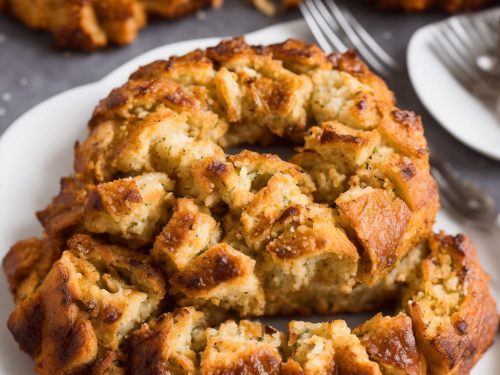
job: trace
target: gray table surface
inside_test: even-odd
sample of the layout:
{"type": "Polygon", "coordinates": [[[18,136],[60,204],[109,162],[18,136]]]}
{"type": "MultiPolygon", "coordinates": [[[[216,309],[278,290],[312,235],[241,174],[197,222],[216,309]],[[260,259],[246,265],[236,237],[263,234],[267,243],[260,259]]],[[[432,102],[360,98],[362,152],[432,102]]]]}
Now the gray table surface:
{"type": "MultiPolygon", "coordinates": [[[[52,48],[50,36],[42,32],[30,30],[4,15],[0,15],[0,134],[18,117],[38,103],[64,90],[100,79],[119,65],[152,48],[178,41],[202,37],[240,35],[276,23],[299,18],[301,14],[296,10],[271,18],[259,13],[241,0],[228,0],[220,10],[207,10],[202,13],[171,22],[158,21],[153,23],[141,32],[135,43],[124,48],[111,48],[92,54],[56,51],[52,48]]],[[[500,207],[500,162],[489,159],[469,149],[450,136],[425,110],[416,96],[407,77],[403,76],[389,79],[389,84],[396,94],[400,107],[414,110],[423,117],[427,139],[432,150],[448,160],[459,170],[462,175],[492,195],[500,207]]],[[[411,35],[419,27],[445,17],[440,13],[431,13],[416,15],[405,15],[396,13],[384,14],[376,11],[369,5],[360,1],[344,0],[377,39],[397,58],[404,62],[406,46],[411,35]]]]}

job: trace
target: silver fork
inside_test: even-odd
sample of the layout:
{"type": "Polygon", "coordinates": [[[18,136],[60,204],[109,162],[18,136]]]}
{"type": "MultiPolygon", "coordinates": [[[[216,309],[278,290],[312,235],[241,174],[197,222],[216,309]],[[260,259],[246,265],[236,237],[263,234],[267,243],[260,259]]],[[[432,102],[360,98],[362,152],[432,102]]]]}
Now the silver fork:
{"type": "Polygon", "coordinates": [[[456,16],[448,19],[442,23],[442,34],[449,39],[451,44],[469,65],[470,68],[478,71],[482,78],[486,79],[485,84],[490,84],[492,79],[496,84],[500,81],[498,67],[492,69],[482,64],[486,60],[498,62],[499,57],[500,10],[495,11],[489,11],[486,15],[464,16],[456,16]]]}
{"type": "Polygon", "coordinates": [[[459,67],[463,67],[464,72],[470,77],[474,77],[480,84],[497,91],[500,77],[479,68],[478,59],[489,55],[493,58],[499,48],[495,44],[494,40],[498,41],[495,34],[500,30],[497,25],[487,22],[483,22],[479,23],[470,16],[456,16],[443,21],[435,34],[435,43],[434,47],[441,50],[447,54],[448,58],[443,60],[445,63],[451,60],[453,64],[459,67]]]}
{"type": "MultiPolygon", "coordinates": [[[[348,9],[336,3],[332,0],[304,0],[300,5],[300,9],[311,31],[322,49],[326,51],[336,50],[342,52],[354,47],[368,64],[381,75],[387,77],[391,74],[402,70],[401,66],[374,40],[348,9]]],[[[483,192],[477,187],[461,178],[456,170],[447,162],[432,154],[430,161],[432,170],[440,189],[443,200],[465,219],[472,221],[481,225],[498,227],[497,215],[494,201],[492,197],[483,192]]]]}
{"type": "Polygon", "coordinates": [[[481,103],[494,112],[499,120],[500,118],[500,82],[495,85],[492,84],[496,81],[492,78],[490,83],[482,82],[482,79],[477,71],[473,70],[460,58],[456,54],[447,43],[447,42],[439,37],[436,37],[436,45],[430,46],[436,56],[441,60],[443,64],[459,83],[468,90],[476,97],[480,99],[481,103]]]}
{"type": "Polygon", "coordinates": [[[308,25],[321,48],[327,51],[334,50],[343,52],[350,48],[355,47],[358,52],[369,65],[380,74],[387,77],[393,72],[402,70],[400,64],[389,55],[371,36],[357,20],[348,9],[330,0],[306,0],[300,4],[300,9],[308,25]],[[338,34],[344,35],[340,38],[338,34]]]}
{"type": "Polygon", "coordinates": [[[456,16],[442,22],[434,34],[433,42],[430,46],[434,53],[459,83],[468,90],[483,101],[487,105],[493,109],[500,119],[500,74],[481,68],[481,60],[487,59],[491,61],[498,58],[496,54],[499,47],[494,45],[495,36],[500,30],[498,26],[484,21],[480,23],[470,16],[456,16]]]}

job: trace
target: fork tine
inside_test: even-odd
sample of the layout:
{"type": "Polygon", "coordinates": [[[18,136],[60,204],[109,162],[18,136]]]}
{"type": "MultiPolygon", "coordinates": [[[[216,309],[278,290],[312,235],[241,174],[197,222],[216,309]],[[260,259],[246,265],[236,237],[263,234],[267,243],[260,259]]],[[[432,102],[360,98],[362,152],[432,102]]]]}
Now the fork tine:
{"type": "Polygon", "coordinates": [[[487,51],[487,46],[484,42],[476,43],[471,39],[468,38],[468,33],[459,22],[452,22],[453,19],[443,24],[440,29],[444,38],[449,42],[449,47],[454,50],[453,57],[457,59],[457,63],[461,65],[470,75],[473,75],[476,82],[475,86],[478,87],[480,85],[484,87],[487,91],[493,92],[497,90],[500,83],[500,79],[487,75],[479,69],[477,67],[476,58],[487,51]]]}
{"type": "Polygon", "coordinates": [[[360,40],[358,35],[352,30],[346,27],[344,20],[340,20],[335,13],[331,10],[329,11],[325,6],[321,0],[313,0],[321,14],[328,18],[331,24],[334,24],[338,26],[352,46],[356,47],[355,48],[365,61],[381,74],[384,75],[388,75],[390,72],[390,68],[386,67],[384,63],[380,61],[377,55],[372,53],[362,41],[360,40]]]}
{"type": "Polygon", "coordinates": [[[435,33],[436,40],[440,46],[449,56],[451,61],[462,70],[462,72],[472,79],[472,80],[477,82],[482,80],[475,70],[470,67],[467,63],[465,63],[463,59],[450,42],[446,35],[441,32],[435,33]]]}
{"type": "Polygon", "coordinates": [[[464,31],[469,37],[473,42],[473,46],[479,46],[484,44],[485,38],[479,33],[477,28],[469,17],[460,16],[449,22],[453,24],[460,24],[464,31]]]}
{"type": "Polygon", "coordinates": [[[478,39],[474,34],[473,36],[471,28],[466,27],[460,17],[460,18],[451,18],[448,22],[448,24],[462,41],[466,45],[467,45],[472,54],[476,56],[480,54],[483,50],[480,46],[484,45],[483,41],[478,39]]]}
{"type": "Polygon", "coordinates": [[[452,39],[460,45],[460,50],[467,54],[469,59],[474,61],[477,56],[484,51],[484,43],[476,41],[464,27],[462,23],[458,22],[455,18],[446,23],[447,25],[448,33],[453,35],[452,39]]]}
{"type": "Polygon", "coordinates": [[[487,23],[482,21],[478,22],[476,18],[462,16],[458,19],[464,24],[465,29],[470,28],[470,33],[474,35],[477,43],[479,44],[488,45],[491,47],[495,47],[493,41],[491,30],[487,27],[487,23]],[[490,43],[487,42],[490,41],[490,43]]]}
{"type": "Polygon", "coordinates": [[[394,60],[379,46],[362,26],[357,21],[352,14],[348,13],[347,17],[342,14],[342,12],[335,3],[332,10],[331,4],[326,0],[331,9],[327,9],[322,0],[304,0],[299,7],[311,31],[316,38],[319,45],[326,50],[330,50],[330,46],[341,52],[348,49],[344,41],[348,41],[351,46],[357,49],[359,53],[368,64],[381,75],[388,76],[394,70],[400,69],[398,63],[394,60]],[[342,39],[338,37],[338,32],[342,32],[342,39]],[[356,31],[350,24],[356,25],[356,31]]]}
{"type": "Polygon", "coordinates": [[[480,79],[480,75],[476,71],[474,68],[475,64],[475,54],[470,52],[470,49],[466,43],[462,40],[460,38],[453,28],[451,28],[449,24],[445,25],[441,28],[442,37],[449,43],[449,47],[453,49],[456,56],[460,58],[460,61],[472,71],[473,71],[477,74],[477,78],[480,79]]]}
{"type": "MultiPolygon", "coordinates": [[[[387,68],[367,49],[362,43],[354,43],[347,35],[347,38],[351,44],[355,46],[358,51],[365,61],[381,74],[385,75],[389,73],[387,68]]],[[[320,25],[320,27],[330,27],[333,29],[333,27],[329,25],[334,25],[338,27],[339,31],[343,31],[343,35],[345,32],[340,24],[333,18],[331,13],[320,0],[306,0],[312,7],[314,6],[318,14],[321,14],[323,17],[323,25],[320,25]]]]}
{"type": "Polygon", "coordinates": [[[435,38],[437,45],[431,44],[431,48],[435,54],[447,68],[462,86],[469,88],[473,86],[475,81],[473,77],[468,74],[468,72],[464,71],[461,66],[456,63],[456,59],[452,56],[444,45],[440,38],[437,35],[435,38]]]}
{"type": "Polygon", "coordinates": [[[445,47],[451,52],[452,56],[460,66],[471,76],[475,78],[475,86],[481,85],[487,89],[485,90],[493,91],[497,90],[499,81],[490,77],[487,79],[476,67],[475,56],[470,54],[464,46],[463,42],[458,37],[454,30],[444,25],[441,30],[443,38],[449,43],[445,47]]]}
{"type": "MultiPolygon", "coordinates": [[[[498,41],[498,31],[500,27],[500,13],[498,13],[497,17],[491,17],[486,20],[485,25],[486,34],[490,36],[492,35],[491,33],[492,29],[493,31],[497,37],[495,41],[498,41]]],[[[496,45],[493,38],[486,38],[490,40],[490,44],[493,48],[496,45]]],[[[476,18],[476,24],[478,23],[476,18]]]]}
{"type": "Polygon", "coordinates": [[[335,24],[332,19],[328,19],[329,14],[325,14],[321,8],[318,8],[314,1],[307,0],[303,2],[312,15],[317,25],[322,32],[325,36],[328,41],[332,44],[337,51],[342,52],[346,51],[348,48],[340,39],[336,34],[336,32],[331,25],[335,24]]]}
{"type": "Polygon", "coordinates": [[[344,31],[349,37],[352,40],[357,38],[358,43],[362,43],[369,49],[384,63],[389,67],[397,70],[401,69],[399,63],[392,58],[374,39],[366,30],[354,16],[351,11],[346,8],[345,6],[339,5],[333,0],[324,0],[332,13],[342,27],[344,31]]]}
{"type": "Polygon", "coordinates": [[[315,20],[315,19],[305,4],[305,2],[299,4],[299,8],[304,18],[316,41],[319,45],[324,51],[329,52],[332,50],[331,46],[324,36],[315,20]]]}
{"type": "Polygon", "coordinates": [[[446,41],[443,41],[438,35],[435,39],[437,45],[431,45],[431,48],[435,54],[447,68],[459,83],[474,94],[486,98],[498,97],[498,90],[494,89],[479,82],[473,71],[472,71],[462,64],[460,59],[457,59],[453,52],[449,47],[446,41]]]}

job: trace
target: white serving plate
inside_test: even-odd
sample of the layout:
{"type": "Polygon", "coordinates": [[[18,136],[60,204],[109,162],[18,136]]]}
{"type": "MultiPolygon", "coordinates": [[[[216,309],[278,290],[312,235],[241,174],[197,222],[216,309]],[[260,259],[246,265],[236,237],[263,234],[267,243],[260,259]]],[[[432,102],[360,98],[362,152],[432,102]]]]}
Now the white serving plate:
{"type": "MultiPolygon", "coordinates": [[[[459,83],[447,69],[431,49],[430,45],[441,22],[447,21],[440,21],[417,30],[410,40],[407,53],[408,69],[411,81],[416,92],[423,104],[436,120],[454,137],[471,148],[489,157],[500,160],[500,121],[492,110],[488,109],[478,98],[473,95],[459,83]]],[[[473,17],[500,17],[500,7],[477,13],[473,17]]]]}
{"type": "MultiPolygon", "coordinates": [[[[86,133],[86,124],[98,100],[105,97],[111,89],[125,82],[129,75],[140,66],[158,59],[165,59],[172,55],[185,53],[196,48],[203,48],[217,44],[219,38],[209,38],[176,43],[152,50],[132,60],[118,68],[100,81],[72,89],[49,99],[33,108],[13,123],[0,139],[0,259],[4,256],[11,245],[21,238],[39,235],[42,229],[34,217],[35,211],[46,206],[49,201],[58,191],[58,177],[72,173],[73,145],[76,139],[83,139],[86,133]]],[[[33,364],[30,358],[18,350],[17,345],[6,328],[5,323],[13,305],[4,277],[0,275],[0,374],[17,375],[33,374],[33,364]]],[[[313,39],[303,21],[293,21],[264,29],[247,35],[249,43],[264,44],[282,41],[289,38],[313,39]]],[[[500,266],[489,258],[495,249],[493,244],[480,233],[472,232],[455,222],[445,213],[441,213],[437,227],[445,229],[452,234],[462,230],[471,235],[478,245],[483,263],[492,274],[500,274],[500,266]]],[[[495,374],[495,369],[500,368],[500,344],[490,349],[474,370],[474,374],[495,374]]],[[[366,314],[346,317],[352,327],[367,318],[366,314]]],[[[288,320],[284,318],[265,319],[280,328],[285,328],[288,320]]],[[[495,279],[494,287],[495,297],[499,296],[500,287],[495,279]]],[[[333,317],[309,317],[314,321],[329,320],[333,317]]]]}

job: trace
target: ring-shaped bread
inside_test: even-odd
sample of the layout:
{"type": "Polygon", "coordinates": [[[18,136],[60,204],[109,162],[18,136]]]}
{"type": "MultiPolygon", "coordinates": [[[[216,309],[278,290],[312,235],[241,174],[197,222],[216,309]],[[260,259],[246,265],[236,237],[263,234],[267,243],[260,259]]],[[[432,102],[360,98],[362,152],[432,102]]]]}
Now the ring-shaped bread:
{"type": "Polygon", "coordinates": [[[75,146],[75,173],[61,181],[61,192],[38,217],[45,229],[44,238],[23,240],[12,248],[2,263],[17,304],[8,326],[23,350],[33,357],[40,374],[207,373],[223,374],[252,373],[428,374],[467,373],[490,344],[498,323],[496,308],[488,290],[488,279],[478,262],[473,248],[466,238],[430,234],[439,204],[435,182],[429,172],[428,153],[419,116],[396,108],[391,91],[352,53],[325,55],[318,47],[293,40],[267,47],[247,45],[241,37],[221,42],[218,46],[142,67],[98,105],[89,123],[89,138],[75,146]],[[378,316],[351,332],[342,321],[320,324],[291,322],[289,336],[257,323],[225,321],[232,313],[241,318],[269,315],[373,311],[401,300],[401,314],[393,317],[378,316]],[[236,147],[286,141],[298,147],[288,162],[275,155],[246,150],[229,153],[236,147]]]}

